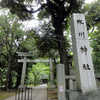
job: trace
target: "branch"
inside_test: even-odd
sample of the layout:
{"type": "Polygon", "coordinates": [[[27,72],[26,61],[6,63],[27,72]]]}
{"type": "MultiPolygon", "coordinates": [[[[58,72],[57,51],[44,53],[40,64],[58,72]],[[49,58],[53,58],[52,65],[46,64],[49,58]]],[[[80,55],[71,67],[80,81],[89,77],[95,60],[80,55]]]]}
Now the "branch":
{"type": "Polygon", "coordinates": [[[96,22],[100,22],[100,17],[98,17],[93,20],[96,22]]]}
{"type": "Polygon", "coordinates": [[[30,11],[26,9],[23,9],[24,12],[33,13],[35,13],[39,11],[45,7],[46,6],[48,5],[46,4],[42,4],[41,7],[34,11],[30,10],[30,11]]]}
{"type": "Polygon", "coordinates": [[[93,28],[91,32],[92,34],[94,30],[94,25],[93,28]]]}
{"type": "Polygon", "coordinates": [[[0,74],[2,74],[6,71],[4,69],[1,73],[0,71],[0,74]]]}
{"type": "Polygon", "coordinates": [[[54,0],[54,2],[55,2],[60,5],[61,5],[61,2],[63,5],[63,1],[58,0],[54,0]]]}
{"type": "Polygon", "coordinates": [[[73,6],[73,0],[70,0],[70,6],[67,11],[66,11],[64,15],[67,17],[71,11],[73,6]]]}
{"type": "Polygon", "coordinates": [[[58,11],[57,10],[60,8],[57,8],[57,6],[53,4],[50,0],[47,0],[47,4],[49,11],[49,12],[54,20],[55,16],[54,10],[58,11]]]}
{"type": "Polygon", "coordinates": [[[56,10],[56,12],[59,8],[59,6],[58,6],[50,1],[51,0],[48,0],[47,3],[48,8],[52,10],[56,10]]]}
{"type": "Polygon", "coordinates": [[[7,43],[8,31],[6,31],[6,29],[1,23],[0,25],[3,29],[6,34],[7,34],[6,39],[6,45],[8,52],[9,50],[7,44],[7,43]]]}
{"type": "Polygon", "coordinates": [[[8,57],[2,53],[0,54],[5,57],[6,61],[8,61],[8,57]]]}
{"type": "Polygon", "coordinates": [[[8,34],[7,32],[6,39],[6,47],[8,52],[10,52],[8,48],[9,43],[7,46],[8,41],[7,43],[8,34]]]}
{"type": "Polygon", "coordinates": [[[7,33],[6,29],[1,23],[0,25],[3,29],[5,32],[6,33],[7,33]]]}

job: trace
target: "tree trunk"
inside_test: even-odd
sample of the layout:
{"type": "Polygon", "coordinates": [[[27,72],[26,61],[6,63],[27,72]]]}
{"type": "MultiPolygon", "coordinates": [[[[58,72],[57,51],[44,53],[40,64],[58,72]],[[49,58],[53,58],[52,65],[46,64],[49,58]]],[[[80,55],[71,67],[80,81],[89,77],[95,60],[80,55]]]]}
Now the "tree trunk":
{"type": "Polygon", "coordinates": [[[0,79],[1,83],[1,89],[3,85],[2,79],[0,79]]]}
{"type": "Polygon", "coordinates": [[[37,82],[36,78],[36,76],[33,71],[34,79],[34,85],[35,87],[37,85],[36,80],[37,82]]]}
{"type": "MultiPolygon", "coordinates": [[[[66,45],[66,41],[63,35],[62,24],[63,20],[61,18],[58,18],[54,19],[54,25],[55,31],[57,42],[59,49],[60,59],[60,63],[63,64],[64,64],[65,68],[65,75],[69,75],[70,74],[69,69],[68,63],[68,59],[65,43],[66,45]]],[[[68,90],[69,85],[68,87],[68,79],[66,82],[66,87],[68,90]]]]}
{"type": "Polygon", "coordinates": [[[22,64],[20,62],[17,67],[17,77],[16,86],[14,87],[18,87],[20,84],[21,77],[22,69],[22,64]]]}
{"type": "Polygon", "coordinates": [[[9,59],[8,64],[8,68],[6,80],[5,89],[7,92],[8,88],[8,84],[9,78],[11,67],[11,56],[12,58],[11,53],[9,53],[9,59]]]}
{"type": "Polygon", "coordinates": [[[11,71],[10,70],[9,79],[9,86],[7,86],[11,89],[13,84],[12,79],[11,71]]]}

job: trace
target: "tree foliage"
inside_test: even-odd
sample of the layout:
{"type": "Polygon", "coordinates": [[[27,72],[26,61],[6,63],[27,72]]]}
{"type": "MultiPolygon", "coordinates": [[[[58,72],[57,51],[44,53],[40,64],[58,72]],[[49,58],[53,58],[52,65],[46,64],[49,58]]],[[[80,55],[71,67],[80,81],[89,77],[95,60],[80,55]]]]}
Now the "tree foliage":
{"type": "MultiPolygon", "coordinates": [[[[82,4],[84,3],[84,0],[46,0],[46,2],[41,1],[40,3],[39,1],[40,6],[36,9],[33,8],[32,3],[35,0],[20,0],[22,1],[18,0],[2,0],[1,3],[2,7],[8,7],[12,13],[17,14],[20,18],[25,19],[23,18],[27,19],[27,16],[30,14],[32,14],[38,11],[41,11],[41,13],[45,14],[47,13],[49,18],[51,18],[52,27],[54,28],[54,33],[56,36],[56,40],[58,40],[57,42],[59,54],[60,56],[60,63],[64,64],[65,66],[65,70],[66,72],[64,73],[69,74],[70,74],[69,71],[68,60],[66,46],[66,39],[64,37],[64,32],[63,30],[66,25],[69,26],[69,20],[68,20],[70,17],[71,13],[77,13],[75,12],[80,13],[82,4]]],[[[47,15],[43,16],[45,17],[47,15]]],[[[68,89],[68,86],[67,87],[68,89]]]]}
{"type": "Polygon", "coordinates": [[[88,3],[86,4],[85,5],[83,9],[83,13],[85,14],[86,18],[87,26],[88,30],[92,29],[93,31],[94,29],[96,25],[96,24],[100,22],[100,0],[96,0],[98,1],[95,1],[89,4],[88,3]]]}
{"type": "Polygon", "coordinates": [[[50,73],[49,66],[45,65],[47,64],[41,63],[37,63],[37,64],[32,66],[31,71],[29,74],[29,79],[32,84],[32,80],[35,86],[40,83],[38,82],[41,82],[41,76],[46,75],[50,76],[49,75],[50,73]],[[34,77],[31,77],[32,76],[34,77]]]}
{"type": "Polygon", "coordinates": [[[53,27],[49,24],[51,23],[45,22],[44,23],[39,25],[39,27],[37,27],[33,30],[36,31],[32,34],[35,34],[33,36],[35,40],[35,44],[37,48],[38,52],[39,52],[41,57],[49,57],[50,58],[51,57],[55,57],[56,52],[57,54],[58,50],[58,47],[56,41],[54,40],[55,38],[54,34],[53,36],[54,31],[53,27]],[[52,52],[55,52],[55,54],[54,53],[52,52]]]}
{"type": "Polygon", "coordinates": [[[17,16],[13,15],[10,15],[12,14],[7,12],[7,11],[3,10],[2,11],[2,12],[6,12],[6,13],[7,14],[3,13],[1,14],[0,19],[0,45],[1,43],[0,49],[1,47],[0,54],[0,63],[1,73],[4,69],[5,70],[7,77],[6,75],[6,80],[5,87],[7,91],[8,85],[8,81],[9,83],[9,87],[11,88],[13,84],[13,79],[14,77],[12,76],[16,76],[17,72],[16,74],[15,68],[16,69],[15,67],[17,67],[17,60],[15,59],[16,57],[16,52],[19,48],[19,47],[22,42],[24,34],[23,30],[21,28],[22,24],[19,22],[19,18],[17,16]]]}
{"type": "Polygon", "coordinates": [[[91,38],[90,37],[91,42],[92,52],[93,62],[95,70],[95,73],[100,73],[100,25],[99,23],[97,30],[96,29],[93,33],[92,32],[90,36],[91,38]]]}
{"type": "Polygon", "coordinates": [[[100,0],[98,0],[93,2],[89,4],[87,4],[85,5],[83,11],[85,14],[87,23],[87,27],[89,34],[88,34],[90,38],[90,44],[92,48],[92,54],[93,62],[95,70],[95,73],[99,73],[100,71],[100,66],[99,68],[100,64],[100,59],[99,61],[100,57],[100,0]]]}

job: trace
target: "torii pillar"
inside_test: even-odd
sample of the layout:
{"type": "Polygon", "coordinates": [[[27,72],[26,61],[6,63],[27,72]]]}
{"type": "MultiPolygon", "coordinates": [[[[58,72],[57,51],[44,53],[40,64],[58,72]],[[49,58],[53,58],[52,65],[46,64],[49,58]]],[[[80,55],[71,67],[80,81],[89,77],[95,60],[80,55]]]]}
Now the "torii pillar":
{"type": "Polygon", "coordinates": [[[54,81],[54,77],[53,66],[53,62],[54,62],[51,58],[46,60],[40,60],[42,59],[31,60],[26,58],[29,56],[33,56],[33,54],[32,53],[22,52],[17,52],[18,56],[22,56],[25,58],[23,59],[19,59],[18,62],[23,62],[23,65],[21,78],[21,82],[19,86],[19,88],[24,87],[25,87],[24,83],[26,70],[26,66],[27,62],[50,62],[50,88],[55,88],[54,81]]]}
{"type": "Polygon", "coordinates": [[[25,55],[24,60],[22,69],[21,82],[19,86],[20,87],[25,87],[24,83],[26,70],[26,66],[27,62],[26,63],[27,57],[25,55]]]}
{"type": "Polygon", "coordinates": [[[17,52],[18,56],[24,56],[23,62],[22,73],[21,78],[21,82],[19,86],[19,88],[21,88],[25,87],[24,83],[26,70],[27,58],[27,56],[32,56],[34,54],[30,53],[22,52],[17,52]]]}

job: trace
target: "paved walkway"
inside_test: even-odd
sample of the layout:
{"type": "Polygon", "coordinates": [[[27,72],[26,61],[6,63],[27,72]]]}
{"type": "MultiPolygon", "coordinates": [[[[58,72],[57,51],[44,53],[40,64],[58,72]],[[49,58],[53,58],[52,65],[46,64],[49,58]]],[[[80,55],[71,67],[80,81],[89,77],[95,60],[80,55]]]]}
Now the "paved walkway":
{"type": "MultiPolygon", "coordinates": [[[[47,85],[45,84],[45,85],[41,85],[37,87],[33,87],[33,92],[32,92],[32,100],[47,100],[47,85]]],[[[3,100],[15,100],[15,96],[13,96],[3,100]]],[[[29,92],[29,96],[31,96],[31,92],[29,92]]],[[[25,99],[20,99],[20,100],[25,100],[25,99]]],[[[28,91],[25,93],[28,94],[28,91]]],[[[24,92],[23,94],[25,94],[24,92]]],[[[31,100],[30,98],[29,100],[31,100]]],[[[19,100],[17,99],[17,100],[19,100]]],[[[26,99],[26,100],[28,100],[26,99]]],[[[27,96],[27,95],[26,95],[27,96]]]]}

